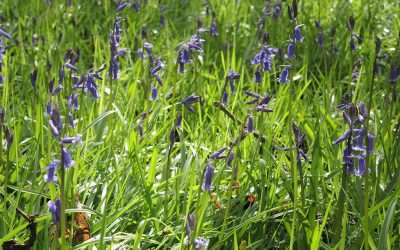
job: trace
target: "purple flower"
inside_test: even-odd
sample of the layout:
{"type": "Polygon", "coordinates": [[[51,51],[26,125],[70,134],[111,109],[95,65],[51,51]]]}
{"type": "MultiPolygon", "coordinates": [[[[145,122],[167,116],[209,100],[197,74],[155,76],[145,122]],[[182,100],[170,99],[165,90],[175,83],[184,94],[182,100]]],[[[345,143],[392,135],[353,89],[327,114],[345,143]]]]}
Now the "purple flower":
{"type": "Polygon", "coordinates": [[[49,201],[48,204],[48,206],[52,215],[52,219],[53,223],[57,225],[58,224],[60,223],[61,215],[61,200],[59,199],[57,199],[55,204],[53,201],[49,201]]]}
{"type": "Polygon", "coordinates": [[[358,50],[359,48],[356,44],[354,39],[352,35],[349,42],[351,50],[358,50]]]}
{"type": "Polygon", "coordinates": [[[76,94],[73,92],[72,92],[68,99],[68,107],[69,109],[73,109],[77,110],[79,109],[78,98],[78,94],[76,94]]]}
{"type": "Polygon", "coordinates": [[[64,144],[72,144],[70,143],[77,145],[81,144],[82,142],[82,135],[81,135],[77,133],[75,137],[66,137],[61,139],[61,142],[64,144]]]}
{"type": "Polygon", "coordinates": [[[294,42],[297,43],[303,42],[304,38],[301,34],[301,28],[300,30],[301,25],[297,26],[296,26],[294,30],[294,35],[295,37],[294,42]]]}
{"type": "Polygon", "coordinates": [[[186,221],[185,234],[188,235],[193,231],[194,231],[195,227],[195,218],[194,213],[191,213],[187,215],[186,221]]]}
{"type": "Polygon", "coordinates": [[[194,247],[197,249],[207,249],[208,247],[209,241],[203,238],[203,237],[199,237],[194,240],[194,247]]]}
{"type": "Polygon", "coordinates": [[[230,166],[231,166],[232,161],[233,163],[234,157],[234,153],[235,152],[231,151],[228,156],[227,165],[230,166]]]}
{"type": "Polygon", "coordinates": [[[267,106],[265,105],[258,105],[254,108],[258,111],[261,112],[269,113],[267,112],[273,112],[273,110],[265,107],[267,106]]]}
{"type": "Polygon", "coordinates": [[[138,11],[139,13],[140,7],[139,0],[134,0],[133,7],[137,13],[138,11]]]}
{"type": "Polygon", "coordinates": [[[51,94],[53,92],[54,86],[54,77],[51,81],[50,79],[49,86],[48,85],[49,88],[49,93],[51,94]]]}
{"type": "Polygon", "coordinates": [[[10,40],[12,39],[11,35],[10,35],[4,31],[5,30],[0,29],[0,35],[10,40]]]}
{"type": "Polygon", "coordinates": [[[260,71],[256,71],[255,73],[254,80],[256,83],[261,83],[262,81],[262,77],[260,71]]]}
{"type": "Polygon", "coordinates": [[[284,68],[283,71],[282,70],[280,77],[276,80],[280,83],[288,83],[291,81],[288,79],[288,75],[289,73],[287,68],[284,68]]]}
{"type": "Polygon", "coordinates": [[[391,65],[390,74],[388,80],[391,83],[396,83],[399,78],[400,67],[396,67],[393,63],[393,65],[391,65]]]}
{"type": "Polygon", "coordinates": [[[56,183],[58,179],[56,175],[56,169],[60,162],[59,160],[55,160],[51,162],[50,163],[46,168],[40,169],[43,170],[48,170],[47,174],[44,177],[44,181],[47,182],[51,182],[56,183]]]}
{"type": "Polygon", "coordinates": [[[55,89],[53,89],[52,93],[51,91],[51,96],[55,96],[56,95],[62,90],[63,86],[59,84],[55,89]]]}
{"type": "Polygon", "coordinates": [[[60,132],[51,119],[50,121],[49,119],[49,123],[50,129],[53,135],[57,138],[59,137],[59,132],[60,132]]]}
{"type": "Polygon", "coordinates": [[[119,3],[116,9],[116,12],[120,12],[121,11],[126,7],[127,7],[128,3],[127,2],[123,2],[123,1],[119,3]]]}
{"type": "Polygon", "coordinates": [[[212,180],[214,169],[212,165],[208,164],[204,174],[204,184],[202,185],[202,189],[203,191],[208,190],[213,190],[214,188],[211,183],[212,183],[212,180]]]}
{"type": "Polygon", "coordinates": [[[348,129],[342,136],[335,141],[334,140],[333,145],[336,145],[346,140],[351,136],[352,130],[350,129],[348,129]]]}
{"type": "Polygon", "coordinates": [[[68,114],[69,127],[74,128],[75,128],[74,123],[74,121],[73,114],[71,113],[68,114]]]}
{"type": "Polygon", "coordinates": [[[63,158],[63,162],[64,168],[68,168],[73,166],[75,165],[75,161],[71,159],[71,156],[68,150],[66,150],[68,149],[63,147],[62,152],[63,158]]]}
{"type": "Polygon", "coordinates": [[[47,103],[46,106],[46,112],[43,114],[46,116],[51,116],[52,112],[52,107],[51,98],[50,98],[47,103]]]}
{"type": "Polygon", "coordinates": [[[220,149],[211,154],[210,157],[211,160],[224,158],[226,156],[221,156],[221,155],[225,150],[226,152],[227,147],[224,147],[220,149]]]}
{"type": "Polygon", "coordinates": [[[374,139],[377,137],[374,135],[368,134],[367,139],[367,152],[371,154],[375,154],[374,147],[374,139]]]}
{"type": "Polygon", "coordinates": [[[265,58],[263,60],[263,70],[266,71],[270,71],[271,69],[271,61],[269,59],[265,58]]]}
{"type": "Polygon", "coordinates": [[[163,83],[160,77],[156,74],[155,76],[154,74],[154,76],[156,80],[159,84],[161,86],[163,86],[163,83]]]}
{"type": "Polygon", "coordinates": [[[150,100],[159,100],[158,96],[158,92],[157,88],[153,87],[152,90],[152,94],[150,100]]]}
{"type": "Polygon", "coordinates": [[[222,99],[221,103],[222,101],[222,104],[227,105],[228,103],[228,93],[224,90],[222,99]]]}
{"type": "Polygon", "coordinates": [[[323,45],[323,34],[321,30],[318,34],[317,39],[316,39],[319,46],[322,47],[323,45]]]}
{"type": "Polygon", "coordinates": [[[36,89],[36,83],[38,70],[36,67],[32,73],[30,73],[30,77],[33,88],[36,89]]]}
{"type": "Polygon", "coordinates": [[[217,26],[216,15],[215,17],[215,12],[212,12],[212,22],[210,32],[211,36],[215,37],[218,36],[217,26]]]}
{"type": "Polygon", "coordinates": [[[366,174],[366,165],[365,158],[362,156],[356,156],[354,157],[358,159],[358,170],[354,171],[354,174],[357,176],[362,176],[366,174]]]}
{"type": "Polygon", "coordinates": [[[58,84],[61,85],[62,85],[65,75],[64,65],[60,70],[58,84]]]}
{"type": "Polygon", "coordinates": [[[235,80],[240,78],[240,74],[236,72],[232,71],[234,70],[229,70],[227,76],[226,75],[226,80],[229,80],[230,85],[232,93],[236,93],[235,85],[234,84],[234,80],[235,80]]]}
{"type": "Polygon", "coordinates": [[[189,111],[194,112],[194,109],[189,105],[195,103],[200,102],[200,98],[199,96],[191,95],[188,97],[183,99],[181,102],[189,111]]]}
{"type": "Polygon", "coordinates": [[[150,72],[150,76],[152,76],[156,75],[159,71],[165,67],[165,65],[161,60],[157,60],[156,65],[156,66],[151,69],[150,72]]]}
{"type": "Polygon", "coordinates": [[[175,128],[181,128],[181,124],[183,116],[182,118],[182,114],[179,114],[179,115],[175,124],[175,128]]]}
{"type": "Polygon", "coordinates": [[[76,71],[79,69],[70,63],[68,61],[66,64],[65,62],[65,67],[66,67],[71,70],[76,71]]]}
{"type": "Polygon", "coordinates": [[[292,44],[289,44],[287,54],[285,56],[286,59],[290,59],[295,58],[294,50],[295,50],[294,44],[290,43],[292,44]]]}
{"type": "Polygon", "coordinates": [[[183,74],[187,73],[186,72],[184,66],[185,65],[185,61],[183,59],[183,54],[181,50],[178,55],[178,61],[177,59],[179,66],[179,68],[178,73],[183,74]]]}
{"type": "Polygon", "coordinates": [[[88,75],[86,79],[85,91],[91,92],[93,99],[97,99],[101,97],[98,94],[97,89],[98,87],[93,78],[91,75],[88,75]]]}
{"type": "Polygon", "coordinates": [[[245,132],[249,133],[253,133],[254,132],[253,127],[253,119],[252,115],[249,115],[248,118],[248,122],[247,126],[245,130],[245,132]]]}

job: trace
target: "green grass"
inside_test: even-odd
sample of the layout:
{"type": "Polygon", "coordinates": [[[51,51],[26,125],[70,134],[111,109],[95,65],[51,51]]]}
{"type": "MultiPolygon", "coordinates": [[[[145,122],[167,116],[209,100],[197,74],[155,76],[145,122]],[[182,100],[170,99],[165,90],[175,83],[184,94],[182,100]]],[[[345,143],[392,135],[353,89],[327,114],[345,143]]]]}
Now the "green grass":
{"type": "MultiPolygon", "coordinates": [[[[296,58],[291,61],[290,78],[292,83],[282,85],[276,81],[285,65],[290,63],[285,57],[276,56],[272,61],[272,70],[263,73],[263,81],[257,84],[252,80],[256,69],[250,62],[263,47],[262,40],[257,39],[257,23],[266,4],[261,0],[239,1],[228,0],[190,1],[184,0],[140,1],[141,8],[138,13],[130,6],[120,12],[122,33],[119,48],[126,48],[131,52],[124,57],[119,57],[120,79],[112,82],[112,96],[108,68],[100,74],[105,79],[96,81],[101,98],[93,101],[89,93],[79,92],[80,109],[74,112],[76,128],[63,127],[62,136],[84,135],[81,146],[67,146],[77,164],[65,171],[66,215],[86,211],[91,229],[91,239],[73,247],[70,240],[65,243],[67,249],[113,249],[125,247],[129,249],[192,249],[194,239],[201,236],[209,240],[209,249],[258,249],[281,248],[306,249],[396,249],[400,247],[400,222],[398,197],[400,193],[400,142],[399,137],[400,103],[391,96],[399,87],[388,82],[391,64],[400,64],[398,43],[400,30],[399,5],[398,1],[298,1],[299,12],[296,22],[302,25],[303,43],[296,43],[296,58]],[[341,112],[335,108],[350,93],[351,103],[364,102],[370,111],[368,132],[377,136],[374,150],[380,154],[366,156],[371,172],[363,177],[347,175],[341,198],[344,143],[334,146],[333,142],[348,129],[341,112]],[[269,106],[273,113],[253,112],[254,126],[263,139],[250,134],[237,145],[228,149],[236,154],[232,165],[227,167],[226,159],[211,162],[215,169],[212,184],[215,188],[213,192],[201,190],[205,170],[211,153],[232,143],[243,131],[243,125],[229,117],[213,104],[221,98],[227,72],[231,69],[242,75],[235,81],[237,92],[229,95],[227,109],[238,119],[245,122],[251,106],[246,104],[250,99],[243,94],[245,90],[273,95],[269,106]],[[177,56],[180,45],[187,42],[197,30],[197,18],[202,18],[204,27],[210,28],[213,10],[216,14],[219,36],[214,38],[204,32],[203,52],[193,54],[193,64],[186,64],[186,74],[178,74],[177,56]],[[153,54],[167,65],[159,74],[164,83],[161,88],[148,73],[151,66],[148,59],[140,60],[136,52],[145,42],[153,43],[153,54]],[[294,121],[306,135],[302,148],[313,161],[297,164],[295,151],[278,150],[295,144],[291,125],[294,121]],[[355,18],[354,32],[364,37],[359,50],[351,51],[349,46],[350,32],[345,25],[351,15],[355,18]],[[373,78],[375,35],[382,39],[381,54],[389,54],[389,58],[380,60],[380,73],[373,78]],[[190,112],[179,102],[193,93],[204,98],[203,105],[193,103],[194,113],[190,112]],[[177,130],[175,143],[171,148],[169,136],[179,114],[183,115],[182,128],[177,130]],[[189,236],[185,236],[186,216],[194,212],[196,222],[195,229],[189,236]],[[315,41],[319,31],[313,23],[320,20],[324,33],[324,45],[320,48],[315,41]],[[151,84],[157,85],[160,101],[150,101],[151,84]],[[139,135],[140,114],[152,110],[143,123],[143,137],[139,135]],[[245,200],[250,193],[256,196],[255,204],[244,210],[245,200]],[[352,81],[353,67],[361,60],[358,81],[352,81]],[[160,10],[165,5],[166,28],[160,27],[160,10]],[[75,192],[80,193],[81,210],[75,207],[75,192]],[[341,52],[335,56],[330,49],[332,40],[341,52]],[[240,188],[236,189],[233,175],[236,167],[240,188]],[[144,25],[147,29],[147,39],[140,36],[144,25]],[[330,40],[331,28],[336,28],[336,35],[330,40]],[[224,208],[218,209],[214,203],[217,199],[224,208]],[[338,212],[341,201],[343,205],[343,216],[338,212]],[[211,13],[206,15],[206,5],[211,13]]],[[[59,156],[59,143],[50,132],[48,118],[44,114],[49,96],[48,85],[53,77],[57,83],[65,52],[70,48],[76,53],[80,52],[77,75],[87,72],[91,63],[97,68],[110,62],[109,35],[115,19],[116,1],[73,1],[71,8],[63,1],[55,1],[49,6],[43,1],[6,1],[0,3],[2,29],[12,35],[13,41],[2,38],[4,46],[9,46],[4,56],[1,74],[6,80],[0,84],[0,105],[5,111],[5,123],[14,137],[13,145],[7,151],[4,131],[0,132],[0,245],[13,238],[21,243],[29,237],[28,222],[16,212],[17,207],[29,214],[37,214],[37,235],[33,249],[48,249],[50,242],[49,229],[53,221],[46,202],[60,198],[60,183],[44,183],[42,169],[59,156]],[[32,87],[29,75],[36,66],[38,73],[36,92],[32,87]],[[32,36],[36,37],[37,45],[33,45],[32,36]]],[[[288,3],[284,2],[282,12],[276,20],[267,16],[264,30],[269,32],[269,46],[282,49],[284,55],[291,38],[292,27],[287,14],[288,3]]],[[[58,101],[63,118],[68,114],[67,101],[74,82],[67,68],[64,88],[53,101],[58,101]]],[[[57,173],[61,179],[60,166],[57,173]]]]}

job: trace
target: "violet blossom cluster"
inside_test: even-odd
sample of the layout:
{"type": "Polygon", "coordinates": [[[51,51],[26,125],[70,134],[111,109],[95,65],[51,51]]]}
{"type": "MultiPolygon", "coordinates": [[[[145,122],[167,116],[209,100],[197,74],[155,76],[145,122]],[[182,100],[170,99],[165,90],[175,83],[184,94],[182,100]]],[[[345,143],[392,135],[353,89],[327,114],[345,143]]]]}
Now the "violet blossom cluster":
{"type": "Polygon", "coordinates": [[[367,153],[370,154],[376,154],[374,151],[374,140],[376,136],[368,133],[365,128],[364,123],[366,120],[368,115],[368,111],[363,102],[358,104],[358,107],[351,103],[338,105],[337,108],[344,111],[343,116],[345,120],[349,127],[342,136],[333,142],[334,145],[344,142],[347,142],[343,152],[343,163],[345,166],[348,174],[354,174],[357,176],[361,176],[366,174],[366,171],[371,171],[367,168],[365,158],[367,153]],[[355,159],[358,163],[358,169],[355,169],[355,159]],[[365,140],[366,137],[368,142],[364,146],[365,140]]]}
{"type": "Polygon", "coordinates": [[[183,74],[187,73],[186,72],[185,68],[185,64],[192,63],[192,61],[191,57],[194,53],[195,52],[202,52],[202,44],[205,40],[201,38],[200,34],[199,33],[192,36],[191,37],[188,42],[180,46],[179,52],[178,54],[177,63],[179,64],[179,68],[178,73],[183,74]]]}

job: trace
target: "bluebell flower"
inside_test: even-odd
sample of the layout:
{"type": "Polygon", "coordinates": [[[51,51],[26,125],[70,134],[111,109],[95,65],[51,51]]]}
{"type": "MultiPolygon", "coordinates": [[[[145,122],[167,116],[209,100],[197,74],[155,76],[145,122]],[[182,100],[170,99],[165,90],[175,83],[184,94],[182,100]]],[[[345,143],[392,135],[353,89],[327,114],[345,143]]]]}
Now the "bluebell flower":
{"type": "Polygon", "coordinates": [[[51,96],[55,96],[56,95],[62,90],[63,86],[59,84],[56,88],[55,87],[51,93],[51,96]]]}
{"type": "Polygon", "coordinates": [[[261,97],[262,96],[256,93],[253,93],[249,91],[244,91],[245,94],[249,96],[255,98],[252,100],[247,102],[246,104],[253,104],[258,102],[258,101],[261,97]]]}
{"type": "Polygon", "coordinates": [[[277,19],[279,16],[282,10],[282,2],[278,2],[274,4],[274,8],[273,15],[272,14],[273,19],[277,19]]]}
{"type": "Polygon", "coordinates": [[[262,77],[260,71],[256,71],[255,73],[254,80],[256,83],[261,83],[262,81],[262,77]]]}
{"type": "Polygon", "coordinates": [[[297,43],[303,42],[304,38],[301,34],[301,29],[299,28],[303,25],[299,25],[295,27],[294,32],[294,42],[297,43]]]}
{"type": "Polygon", "coordinates": [[[351,50],[358,50],[359,48],[356,44],[354,39],[352,35],[349,42],[351,50]]]}
{"type": "Polygon", "coordinates": [[[79,69],[73,65],[69,62],[67,62],[67,64],[66,62],[64,66],[71,70],[76,71],[79,69]]]}
{"type": "Polygon", "coordinates": [[[227,165],[230,166],[231,166],[232,161],[233,163],[234,157],[234,152],[231,150],[228,156],[227,165]]]}
{"type": "Polygon", "coordinates": [[[55,203],[53,201],[49,201],[48,204],[49,209],[52,215],[52,220],[54,224],[58,225],[60,223],[61,217],[61,199],[57,199],[55,203]]]}
{"type": "Polygon", "coordinates": [[[368,134],[367,137],[367,152],[371,154],[375,154],[374,147],[374,139],[377,137],[374,135],[368,134]]]}
{"type": "Polygon", "coordinates": [[[77,110],[79,109],[78,98],[78,94],[76,94],[73,92],[72,92],[69,97],[68,100],[68,108],[71,109],[77,110]]]}
{"type": "Polygon", "coordinates": [[[152,90],[152,92],[150,100],[159,100],[158,96],[158,92],[157,88],[153,87],[152,90]]]}
{"type": "Polygon", "coordinates": [[[317,43],[321,48],[323,45],[323,33],[321,32],[319,32],[317,38],[317,43]]]}
{"type": "Polygon", "coordinates": [[[0,29],[0,35],[10,40],[12,40],[12,39],[11,35],[10,35],[4,31],[5,30],[0,29]]]}
{"type": "Polygon", "coordinates": [[[57,166],[61,163],[60,161],[55,159],[54,161],[50,162],[50,163],[46,168],[40,169],[43,170],[48,170],[47,174],[44,177],[44,181],[47,182],[51,182],[56,183],[58,179],[56,175],[56,170],[57,166]]]}
{"type": "Polygon", "coordinates": [[[235,85],[234,84],[234,80],[238,79],[240,78],[240,74],[236,72],[232,71],[234,70],[229,70],[227,75],[226,78],[228,80],[229,80],[230,85],[232,93],[236,93],[235,85]]]}
{"type": "Polygon", "coordinates": [[[52,112],[52,106],[51,99],[50,97],[46,105],[46,112],[43,114],[46,116],[51,116],[52,112]]]}
{"type": "Polygon", "coordinates": [[[185,44],[181,46],[181,51],[183,51],[183,62],[186,63],[192,63],[192,60],[190,58],[189,47],[185,44]]]}
{"type": "Polygon", "coordinates": [[[208,247],[209,241],[203,238],[203,237],[199,237],[194,240],[194,245],[195,249],[207,249],[208,247]]]}
{"type": "Polygon", "coordinates": [[[163,83],[161,79],[158,75],[159,74],[155,74],[154,76],[156,80],[159,84],[161,86],[163,86],[163,83]]]}
{"type": "Polygon", "coordinates": [[[64,168],[68,168],[73,166],[75,165],[75,161],[74,160],[73,161],[69,152],[66,147],[65,149],[63,146],[62,150],[63,160],[63,164],[64,168]]]}
{"type": "Polygon", "coordinates": [[[188,235],[193,231],[195,230],[195,218],[194,213],[191,213],[187,215],[186,221],[185,234],[188,235]]]}
{"type": "Polygon", "coordinates": [[[221,99],[222,104],[227,105],[228,103],[228,94],[226,90],[224,90],[222,100],[221,99]]]}
{"type": "Polygon", "coordinates": [[[399,77],[400,67],[395,65],[396,64],[392,64],[390,70],[390,74],[388,79],[389,83],[393,83],[392,84],[398,81],[399,77]]]}
{"type": "Polygon", "coordinates": [[[61,142],[64,144],[72,144],[70,143],[77,145],[81,144],[82,142],[82,135],[81,135],[77,133],[75,137],[69,137],[61,138],[61,142]]]}
{"type": "Polygon", "coordinates": [[[291,81],[288,78],[289,73],[287,68],[284,68],[283,71],[282,70],[280,77],[276,80],[280,83],[288,83],[291,81]]]}
{"type": "Polygon", "coordinates": [[[217,159],[221,159],[225,157],[226,156],[221,156],[222,153],[225,152],[228,147],[224,147],[220,149],[211,154],[210,157],[211,160],[217,159]]]}
{"type": "Polygon", "coordinates": [[[38,70],[36,67],[32,73],[30,73],[30,77],[33,88],[36,89],[36,83],[38,70]]]}
{"type": "Polygon", "coordinates": [[[54,88],[54,78],[50,80],[48,88],[49,88],[49,93],[51,94],[53,92],[54,88]]]}
{"type": "Polygon", "coordinates": [[[140,8],[140,5],[139,0],[134,0],[133,5],[134,10],[137,12],[139,12],[140,8]]]}
{"type": "Polygon", "coordinates": [[[266,71],[270,71],[271,69],[271,61],[269,59],[265,58],[263,60],[263,70],[266,71]]]}
{"type": "Polygon", "coordinates": [[[292,44],[289,44],[287,54],[285,56],[286,59],[290,59],[295,58],[294,50],[295,50],[294,44],[290,43],[292,44]]]}
{"type": "Polygon", "coordinates": [[[255,132],[253,128],[253,119],[252,115],[248,115],[248,123],[246,129],[245,127],[245,132],[250,133],[251,133],[255,132]]]}
{"type": "Polygon", "coordinates": [[[117,7],[116,10],[117,13],[121,11],[128,6],[128,3],[123,1],[122,1],[120,2],[119,3],[117,7]]]}
{"type": "Polygon", "coordinates": [[[265,107],[267,106],[265,105],[258,105],[255,107],[256,111],[267,113],[272,112],[273,112],[273,110],[265,107]]]}
{"type": "Polygon", "coordinates": [[[212,12],[212,22],[210,31],[210,35],[214,37],[218,36],[217,25],[217,23],[216,19],[215,12],[212,12]]]}
{"type": "Polygon", "coordinates": [[[59,132],[62,130],[63,124],[61,117],[59,112],[58,105],[56,104],[53,109],[51,116],[51,120],[50,120],[55,127],[56,127],[59,132]]]}
{"type": "Polygon", "coordinates": [[[180,129],[181,127],[182,117],[183,119],[182,114],[179,114],[179,115],[175,124],[175,128],[180,129]]]}
{"type": "Polygon", "coordinates": [[[59,137],[60,133],[60,132],[51,119],[50,118],[49,123],[50,129],[54,137],[55,136],[57,138],[59,137]]]}
{"type": "Polygon", "coordinates": [[[59,75],[59,79],[58,82],[59,86],[62,85],[65,75],[65,72],[64,67],[65,66],[61,67],[59,75]]]}
{"type": "Polygon", "coordinates": [[[183,74],[187,73],[186,72],[184,67],[185,63],[183,59],[183,54],[181,50],[178,55],[178,61],[177,59],[179,66],[179,68],[178,73],[183,74]]]}
{"type": "Polygon", "coordinates": [[[194,112],[194,109],[189,105],[195,103],[200,102],[200,98],[199,96],[191,95],[188,97],[183,99],[181,102],[189,111],[194,112]]]}
{"type": "Polygon", "coordinates": [[[156,65],[156,66],[151,69],[150,72],[150,76],[152,76],[156,75],[159,71],[165,67],[165,65],[161,60],[157,60],[156,65]]]}
{"type": "Polygon", "coordinates": [[[71,113],[68,114],[69,127],[74,128],[75,128],[74,123],[74,121],[73,114],[71,113]]]}
{"type": "Polygon", "coordinates": [[[214,169],[210,164],[208,164],[205,171],[204,176],[204,184],[202,185],[202,189],[203,191],[208,190],[213,190],[214,188],[214,186],[212,186],[212,180],[214,169]]]}
{"type": "Polygon", "coordinates": [[[85,91],[90,92],[94,100],[95,99],[101,98],[100,97],[98,93],[97,90],[98,87],[93,78],[90,74],[88,74],[86,80],[85,91]]]}

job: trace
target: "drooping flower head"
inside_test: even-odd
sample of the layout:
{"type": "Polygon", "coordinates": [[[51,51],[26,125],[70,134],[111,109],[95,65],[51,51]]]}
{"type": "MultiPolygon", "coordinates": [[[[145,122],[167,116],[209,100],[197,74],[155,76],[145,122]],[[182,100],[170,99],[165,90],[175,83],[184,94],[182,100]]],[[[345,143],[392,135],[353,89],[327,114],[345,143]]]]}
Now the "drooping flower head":
{"type": "Polygon", "coordinates": [[[212,186],[212,180],[214,169],[210,164],[208,164],[205,171],[204,176],[204,182],[202,186],[202,189],[203,191],[208,190],[213,190],[214,188],[214,186],[212,186]]]}
{"type": "Polygon", "coordinates": [[[288,77],[289,76],[289,72],[287,67],[285,67],[282,71],[280,77],[276,80],[280,83],[289,83],[290,81],[288,77]]]}
{"type": "Polygon", "coordinates": [[[49,171],[45,174],[44,179],[45,182],[51,182],[56,183],[58,179],[56,175],[56,170],[57,166],[61,163],[59,160],[55,160],[51,162],[50,163],[46,168],[40,169],[43,170],[47,170],[49,171]]]}

